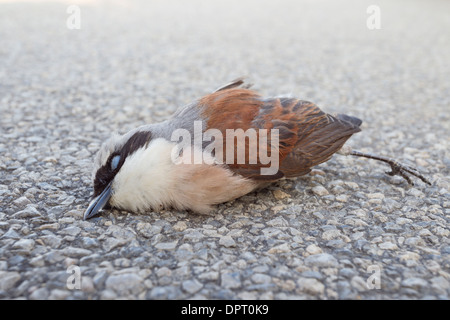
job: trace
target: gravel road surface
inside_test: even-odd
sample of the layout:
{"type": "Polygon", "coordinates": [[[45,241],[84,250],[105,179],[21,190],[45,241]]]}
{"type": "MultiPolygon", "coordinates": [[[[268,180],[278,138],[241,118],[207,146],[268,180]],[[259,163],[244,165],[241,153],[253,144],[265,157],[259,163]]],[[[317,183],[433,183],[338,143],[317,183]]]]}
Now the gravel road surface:
{"type": "Polygon", "coordinates": [[[0,298],[13,299],[450,299],[450,178],[450,40],[450,1],[232,1],[125,1],[11,2],[0,0],[0,298]],[[386,176],[387,167],[372,160],[336,156],[304,177],[282,181],[268,188],[218,206],[215,213],[207,216],[169,210],[137,216],[112,209],[89,221],[81,219],[92,193],[91,172],[94,156],[103,141],[114,131],[124,132],[139,125],[164,120],[183,105],[244,74],[264,96],[288,93],[315,103],[329,113],[343,112],[363,119],[362,131],[348,141],[357,150],[391,156],[416,167],[434,183],[431,187],[414,178],[415,186],[408,186],[401,178],[386,176]],[[375,19],[369,5],[379,6],[381,30],[368,28],[375,19]],[[80,29],[70,29],[77,17],[65,10],[78,2],[80,29]]]}

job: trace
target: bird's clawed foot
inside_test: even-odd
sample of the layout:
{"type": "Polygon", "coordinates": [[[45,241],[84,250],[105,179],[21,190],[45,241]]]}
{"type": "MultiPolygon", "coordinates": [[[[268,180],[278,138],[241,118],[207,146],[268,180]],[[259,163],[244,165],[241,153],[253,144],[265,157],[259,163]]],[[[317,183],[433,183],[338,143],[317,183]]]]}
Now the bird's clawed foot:
{"type": "Polygon", "coordinates": [[[389,163],[391,167],[391,171],[385,173],[391,176],[398,175],[404,178],[410,185],[414,185],[414,184],[410,178],[406,173],[408,173],[420,179],[424,182],[430,185],[431,185],[431,182],[430,182],[414,168],[394,161],[395,162],[389,163]]]}
{"type": "Polygon", "coordinates": [[[407,165],[402,164],[391,158],[379,156],[361,152],[354,150],[350,151],[350,155],[369,158],[372,159],[384,162],[390,165],[392,170],[385,173],[391,176],[398,175],[404,178],[410,185],[414,185],[411,179],[407,174],[408,173],[418,178],[428,185],[431,185],[431,182],[427,179],[416,169],[407,165]]]}

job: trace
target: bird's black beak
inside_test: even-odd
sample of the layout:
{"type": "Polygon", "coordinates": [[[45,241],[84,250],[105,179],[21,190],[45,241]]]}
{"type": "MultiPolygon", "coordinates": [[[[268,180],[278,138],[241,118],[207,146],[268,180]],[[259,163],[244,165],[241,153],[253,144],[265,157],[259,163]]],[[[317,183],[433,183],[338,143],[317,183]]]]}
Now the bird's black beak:
{"type": "Polygon", "coordinates": [[[99,195],[93,199],[84,214],[84,220],[90,219],[91,218],[98,214],[106,205],[111,197],[112,181],[105,187],[105,188],[100,195],[99,195]]]}

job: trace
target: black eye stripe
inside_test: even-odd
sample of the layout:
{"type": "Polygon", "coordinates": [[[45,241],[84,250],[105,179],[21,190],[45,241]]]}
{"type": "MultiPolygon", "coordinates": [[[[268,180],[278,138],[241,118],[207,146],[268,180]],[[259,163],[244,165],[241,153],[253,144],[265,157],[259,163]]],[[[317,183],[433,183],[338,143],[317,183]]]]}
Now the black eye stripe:
{"type": "Polygon", "coordinates": [[[121,153],[120,151],[121,157],[121,161],[138,150],[139,149],[147,145],[151,139],[152,135],[150,131],[138,131],[132,135],[125,144],[122,148],[121,153]]]}
{"type": "Polygon", "coordinates": [[[112,180],[120,169],[125,161],[127,157],[148,144],[152,137],[151,132],[149,131],[136,131],[127,141],[121,149],[114,152],[109,156],[105,164],[97,170],[96,175],[94,181],[94,190],[93,197],[97,197],[112,180]],[[120,159],[115,170],[112,170],[112,159],[119,154],[120,159]]]}

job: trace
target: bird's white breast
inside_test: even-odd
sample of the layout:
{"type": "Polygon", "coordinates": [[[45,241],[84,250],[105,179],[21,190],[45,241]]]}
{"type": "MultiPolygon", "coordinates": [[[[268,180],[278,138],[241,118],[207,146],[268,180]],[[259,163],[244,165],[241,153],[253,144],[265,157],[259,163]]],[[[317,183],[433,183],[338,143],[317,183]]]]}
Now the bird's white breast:
{"type": "MultiPolygon", "coordinates": [[[[114,179],[112,187],[112,196],[110,202],[112,206],[136,212],[141,212],[149,209],[158,210],[162,208],[173,207],[179,209],[190,209],[196,212],[205,213],[210,211],[212,205],[231,200],[253,191],[256,187],[255,183],[242,177],[235,175],[224,166],[211,164],[211,159],[205,159],[206,161],[200,164],[181,163],[172,161],[173,152],[177,146],[175,142],[171,142],[163,138],[158,138],[150,141],[147,146],[139,149],[128,157],[114,179]]],[[[193,153],[203,152],[201,150],[193,149],[193,153]]]]}

